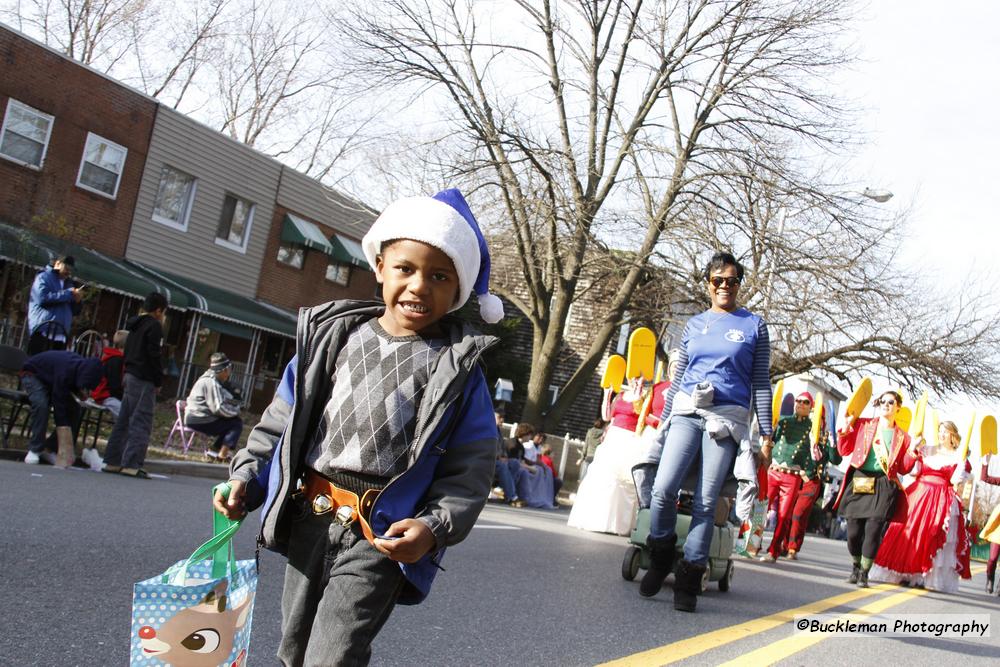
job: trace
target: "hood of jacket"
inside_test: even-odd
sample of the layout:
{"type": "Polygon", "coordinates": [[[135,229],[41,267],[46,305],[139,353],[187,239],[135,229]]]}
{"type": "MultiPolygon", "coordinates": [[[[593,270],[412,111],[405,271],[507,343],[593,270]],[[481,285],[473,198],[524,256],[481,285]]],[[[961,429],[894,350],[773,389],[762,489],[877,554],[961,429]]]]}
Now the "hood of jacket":
{"type": "Polygon", "coordinates": [[[106,363],[110,359],[114,357],[123,357],[124,355],[123,350],[113,347],[104,347],[101,359],[101,363],[106,363]]]}

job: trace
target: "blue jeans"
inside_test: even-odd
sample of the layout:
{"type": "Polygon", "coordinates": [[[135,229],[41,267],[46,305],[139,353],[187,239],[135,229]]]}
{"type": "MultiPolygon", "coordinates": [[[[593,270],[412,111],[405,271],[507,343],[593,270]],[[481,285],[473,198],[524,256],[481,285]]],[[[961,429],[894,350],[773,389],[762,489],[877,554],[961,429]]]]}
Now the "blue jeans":
{"type": "Polygon", "coordinates": [[[652,497],[650,535],[654,538],[664,538],[675,534],[676,526],[678,493],[691,465],[700,461],[700,472],[694,493],[690,529],[684,544],[684,556],[687,561],[701,565],[707,564],[711,543],[715,508],[719,494],[732,466],[739,445],[730,437],[717,441],[705,434],[705,420],[697,416],[677,415],[672,417],[654,482],[652,497]]]}
{"type": "Polygon", "coordinates": [[[39,454],[44,448],[50,409],[50,389],[33,375],[26,374],[22,377],[21,384],[23,390],[27,393],[30,404],[30,438],[28,446],[29,451],[39,454]]]}
{"type": "Polygon", "coordinates": [[[212,446],[212,451],[219,452],[224,445],[233,450],[237,449],[244,424],[239,416],[233,417],[221,417],[212,422],[192,424],[186,424],[187,428],[211,436],[217,436],[212,446]]]}
{"type": "Polygon", "coordinates": [[[511,461],[519,468],[519,461],[515,459],[497,459],[495,463],[495,475],[504,493],[504,500],[509,503],[517,498],[517,494],[515,482],[515,475],[512,470],[511,461]]]}

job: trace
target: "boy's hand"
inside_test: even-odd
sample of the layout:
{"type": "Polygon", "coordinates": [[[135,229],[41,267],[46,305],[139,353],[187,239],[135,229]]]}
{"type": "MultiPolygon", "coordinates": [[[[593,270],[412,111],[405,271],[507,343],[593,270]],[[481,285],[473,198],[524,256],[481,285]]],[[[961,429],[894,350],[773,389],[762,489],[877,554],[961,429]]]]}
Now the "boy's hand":
{"type": "Polygon", "coordinates": [[[373,543],[376,549],[394,561],[406,563],[415,563],[433,549],[436,544],[435,537],[426,524],[415,519],[407,518],[391,524],[385,535],[389,539],[376,538],[373,543]]]}
{"type": "Polygon", "coordinates": [[[237,480],[229,480],[229,484],[231,489],[228,499],[224,499],[219,492],[215,493],[213,499],[213,505],[215,509],[231,520],[238,520],[243,518],[246,514],[244,506],[245,486],[244,482],[237,480]]]}

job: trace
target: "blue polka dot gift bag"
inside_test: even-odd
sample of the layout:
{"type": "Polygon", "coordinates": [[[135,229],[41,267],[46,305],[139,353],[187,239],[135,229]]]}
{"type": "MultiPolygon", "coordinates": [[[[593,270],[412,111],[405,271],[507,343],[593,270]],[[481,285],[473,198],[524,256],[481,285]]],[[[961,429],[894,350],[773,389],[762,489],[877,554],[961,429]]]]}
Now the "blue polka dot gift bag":
{"type": "MultiPolygon", "coordinates": [[[[174,666],[179,667],[246,667],[253,608],[257,582],[257,568],[255,559],[235,560],[232,539],[241,524],[215,512],[213,537],[197,548],[189,558],[176,563],[161,574],[134,584],[131,631],[131,665],[146,667],[174,666]]],[[[228,495],[228,484],[220,484],[213,489],[228,495]]]]}

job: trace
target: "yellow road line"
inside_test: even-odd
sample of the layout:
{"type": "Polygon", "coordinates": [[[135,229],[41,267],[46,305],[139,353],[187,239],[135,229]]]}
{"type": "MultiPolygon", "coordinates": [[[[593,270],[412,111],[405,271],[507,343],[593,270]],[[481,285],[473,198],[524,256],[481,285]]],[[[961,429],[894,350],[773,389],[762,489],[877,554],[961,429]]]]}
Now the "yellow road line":
{"type": "Polygon", "coordinates": [[[782,611],[763,617],[692,637],[605,663],[597,667],[657,667],[679,661],[706,651],[780,626],[791,621],[797,616],[816,614],[887,590],[896,590],[897,586],[880,585],[865,589],[857,589],[798,607],[782,611]]]}
{"type": "MultiPolygon", "coordinates": [[[[738,658],[721,664],[720,667],[739,667],[743,665],[772,665],[788,657],[820,642],[834,635],[818,633],[801,633],[772,643],[766,646],[742,655],[738,658]]],[[[849,612],[850,615],[862,614],[869,615],[877,614],[895,606],[927,593],[926,589],[909,589],[903,592],[883,598],[849,612]]]]}
{"type": "MultiPolygon", "coordinates": [[[[767,616],[699,635],[601,664],[596,667],[658,667],[680,661],[706,651],[780,626],[791,621],[797,616],[817,614],[881,592],[899,590],[898,585],[880,584],[866,589],[858,589],[767,616]]],[[[906,591],[877,601],[850,613],[875,613],[927,592],[923,589],[907,589],[906,591]]],[[[797,635],[739,658],[741,664],[763,664],[767,661],[775,662],[828,637],[820,634],[814,641],[812,635],[801,635],[811,641],[781,657],[773,658],[764,657],[747,663],[748,659],[783,642],[789,647],[801,637],[797,635]]],[[[973,576],[985,570],[984,566],[970,568],[973,576]]]]}

